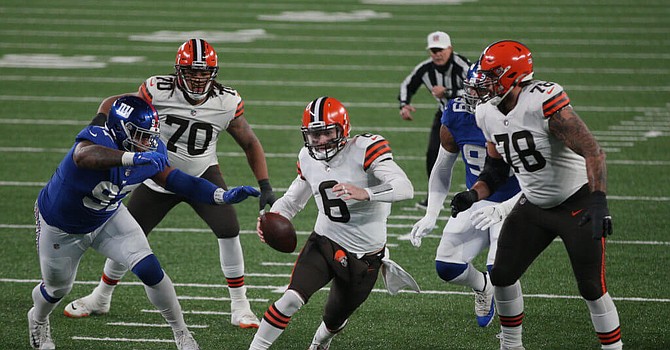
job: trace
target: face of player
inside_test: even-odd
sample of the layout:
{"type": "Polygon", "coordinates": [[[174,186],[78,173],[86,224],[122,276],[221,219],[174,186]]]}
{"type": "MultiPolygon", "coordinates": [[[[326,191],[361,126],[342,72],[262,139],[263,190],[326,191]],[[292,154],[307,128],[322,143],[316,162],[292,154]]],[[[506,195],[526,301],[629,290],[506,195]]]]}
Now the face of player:
{"type": "Polygon", "coordinates": [[[311,131],[306,134],[309,145],[312,146],[315,151],[326,151],[335,147],[333,142],[338,136],[337,128],[329,128],[321,130],[315,131],[311,131]]]}
{"type": "Polygon", "coordinates": [[[196,94],[202,94],[206,93],[210,83],[212,76],[212,72],[208,70],[196,69],[184,69],[183,74],[184,74],[184,78],[189,90],[196,94]]]}

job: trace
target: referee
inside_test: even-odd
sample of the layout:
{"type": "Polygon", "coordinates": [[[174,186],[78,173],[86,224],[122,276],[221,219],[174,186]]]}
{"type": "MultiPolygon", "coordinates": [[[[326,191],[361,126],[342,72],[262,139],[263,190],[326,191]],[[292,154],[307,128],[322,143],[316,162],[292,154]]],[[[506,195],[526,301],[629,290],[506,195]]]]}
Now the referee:
{"type": "MultiPolygon", "coordinates": [[[[464,94],[464,83],[470,63],[468,59],[453,51],[449,35],[445,32],[437,31],[427,35],[427,48],[431,57],[419,63],[401,84],[398,99],[400,103],[400,115],[405,120],[413,120],[412,113],[417,110],[411,105],[411,99],[421,85],[425,85],[437,101],[439,108],[435,113],[430,133],[426,155],[426,169],[428,177],[436,160],[440,144],[439,134],[442,112],[447,104],[448,100],[464,94]]],[[[427,205],[427,198],[416,204],[425,209],[427,205]]]]}

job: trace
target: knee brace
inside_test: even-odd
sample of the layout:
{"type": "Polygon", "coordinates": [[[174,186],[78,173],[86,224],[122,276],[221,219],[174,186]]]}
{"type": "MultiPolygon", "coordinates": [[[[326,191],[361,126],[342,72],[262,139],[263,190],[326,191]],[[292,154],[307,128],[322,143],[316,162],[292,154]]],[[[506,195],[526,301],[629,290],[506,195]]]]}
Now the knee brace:
{"type": "Polygon", "coordinates": [[[153,253],[144,258],[133,267],[131,271],[147,286],[152,286],[158,284],[164,277],[164,273],[158,260],[153,253]]]}
{"type": "Polygon", "coordinates": [[[462,274],[467,269],[468,263],[449,263],[440,261],[436,261],[436,270],[439,277],[445,281],[449,282],[462,274]]]}

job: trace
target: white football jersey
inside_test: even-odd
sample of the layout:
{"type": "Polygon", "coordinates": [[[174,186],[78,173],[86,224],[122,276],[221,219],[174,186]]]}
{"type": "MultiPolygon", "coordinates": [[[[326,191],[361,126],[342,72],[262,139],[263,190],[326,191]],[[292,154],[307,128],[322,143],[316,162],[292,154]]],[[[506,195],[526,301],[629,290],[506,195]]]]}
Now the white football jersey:
{"type": "Polygon", "coordinates": [[[476,119],[487,140],[494,143],[498,151],[515,172],[522,191],[530,202],[542,208],[550,208],[560,204],[573,194],[587,182],[586,166],[584,158],[572,151],[561,141],[549,133],[548,122],[550,117],[560,109],[569,105],[569,98],[561,86],[555,83],[535,80],[528,85],[522,88],[515,108],[506,115],[502,114],[497,107],[489,102],[478,106],[476,112],[476,119]]]}
{"type": "Polygon", "coordinates": [[[384,247],[386,240],[386,222],[391,209],[391,202],[372,201],[344,200],[334,195],[331,188],[338,183],[349,183],[362,188],[369,188],[383,183],[373,173],[383,160],[385,166],[390,162],[397,166],[386,169],[393,169],[388,177],[405,179],[407,184],[411,185],[405,174],[394,162],[388,142],[382,136],[376,135],[364,134],[353,137],[337,155],[328,162],[315,160],[309,154],[307,148],[303,148],[299,154],[298,167],[298,176],[282,198],[277,201],[271,210],[278,211],[289,218],[302,208],[313,195],[318,208],[318,214],[314,229],[319,234],[327,237],[340,245],[349,252],[360,255],[376,251],[384,247]]]}
{"type": "MultiPolygon", "coordinates": [[[[170,165],[186,173],[197,177],[202,175],[208,167],[218,164],[218,159],[216,155],[216,147],[220,133],[226,129],[234,118],[241,116],[244,112],[244,102],[236,90],[225,87],[221,88],[213,86],[215,96],[211,96],[202,104],[194,106],[189,103],[180,89],[176,87],[175,76],[171,75],[149,77],[140,87],[140,93],[142,97],[154,105],[158,113],[161,131],[160,136],[167,146],[170,165]]],[[[146,184],[156,191],[170,193],[149,179],[146,184]]]]}

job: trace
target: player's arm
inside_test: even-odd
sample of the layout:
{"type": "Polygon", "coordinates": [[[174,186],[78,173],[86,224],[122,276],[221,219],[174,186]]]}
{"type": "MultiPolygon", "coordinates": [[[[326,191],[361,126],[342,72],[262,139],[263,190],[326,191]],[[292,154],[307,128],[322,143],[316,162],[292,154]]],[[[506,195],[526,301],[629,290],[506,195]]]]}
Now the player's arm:
{"type": "Polygon", "coordinates": [[[205,179],[187,174],[173,167],[167,166],[163,170],[152,177],[153,180],[166,189],[185,197],[193,201],[210,204],[232,204],[240,202],[250,196],[258,197],[261,194],[251,186],[242,186],[233,188],[227,191],[217,186],[205,179]]]}
{"type": "Polygon", "coordinates": [[[76,144],[73,156],[73,161],[78,168],[94,170],[103,170],[121,166],[123,165],[122,159],[125,152],[117,149],[113,149],[102,145],[99,145],[87,140],[84,140],[76,144]]]}
{"type": "MultiPolygon", "coordinates": [[[[232,136],[245,153],[249,165],[258,182],[261,192],[261,197],[259,203],[260,209],[263,210],[267,204],[271,205],[276,201],[275,196],[269,180],[269,175],[264,150],[260,142],[248,123],[245,117],[241,114],[232,120],[227,129],[228,133],[232,136]]],[[[238,112],[243,114],[243,102],[238,107],[238,112]]]]}
{"type": "Polygon", "coordinates": [[[504,161],[502,157],[496,149],[495,144],[491,142],[487,142],[487,155],[485,161],[484,167],[477,180],[470,190],[461,192],[454,196],[451,202],[452,217],[456,217],[458,213],[467,210],[477,201],[487,198],[506,182],[509,177],[510,166],[504,161]]]}
{"type": "Polygon", "coordinates": [[[99,106],[96,116],[92,120],[89,125],[103,126],[107,120],[107,116],[112,105],[114,101],[123,96],[129,96],[129,95],[141,97],[138,92],[133,92],[117,95],[111,96],[104,99],[99,106]]]}
{"type": "Polygon", "coordinates": [[[283,196],[276,200],[269,211],[273,212],[277,212],[290,220],[305,207],[307,203],[312,196],[310,184],[299,175],[293,180],[293,181],[283,196]]]}
{"type": "Polygon", "coordinates": [[[598,191],[606,193],[606,184],[607,176],[605,152],[600,147],[595,138],[581,118],[575,113],[571,106],[567,105],[549,118],[549,132],[563,142],[570,149],[584,158],[585,160],[590,191],[594,192],[598,191]]]}
{"type": "Polygon", "coordinates": [[[459,150],[457,144],[448,128],[442,124],[440,131],[440,140],[441,144],[436,161],[432,169],[428,182],[428,204],[426,210],[426,214],[418,221],[414,224],[410,233],[410,241],[415,247],[420,247],[422,238],[430,233],[435,228],[437,219],[444,202],[449,192],[453,168],[458,156],[459,150]]]}
{"type": "Polygon", "coordinates": [[[448,128],[443,124],[440,129],[440,140],[441,144],[435,164],[432,169],[428,183],[428,204],[426,214],[432,214],[437,217],[448,194],[450,189],[453,168],[457,159],[459,151],[457,144],[448,128]]]}

